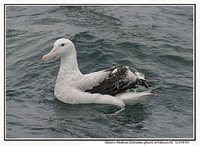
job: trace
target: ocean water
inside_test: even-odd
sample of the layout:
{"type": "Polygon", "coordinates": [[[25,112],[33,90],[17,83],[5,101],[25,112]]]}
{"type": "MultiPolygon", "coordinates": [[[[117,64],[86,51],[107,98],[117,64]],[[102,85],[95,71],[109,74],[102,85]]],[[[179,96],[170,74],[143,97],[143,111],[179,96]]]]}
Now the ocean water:
{"type": "Polygon", "coordinates": [[[5,120],[5,136],[7,139],[16,138],[67,138],[130,138],[134,139],[139,138],[182,138],[186,139],[194,137],[193,122],[194,124],[193,110],[194,104],[193,89],[193,51],[193,6],[79,6],[35,6],[6,6],[5,16],[6,20],[6,71],[5,120]],[[52,49],[54,41],[62,36],[71,39],[75,44],[77,51],[80,70],[84,73],[88,73],[111,67],[114,65],[128,65],[134,67],[146,75],[151,88],[156,92],[156,95],[143,102],[133,105],[126,106],[125,110],[115,116],[109,115],[117,110],[115,106],[94,104],[84,105],[85,104],[77,105],[66,104],[59,101],[54,97],[54,87],[60,63],[59,60],[43,63],[40,58],[52,49]]]}

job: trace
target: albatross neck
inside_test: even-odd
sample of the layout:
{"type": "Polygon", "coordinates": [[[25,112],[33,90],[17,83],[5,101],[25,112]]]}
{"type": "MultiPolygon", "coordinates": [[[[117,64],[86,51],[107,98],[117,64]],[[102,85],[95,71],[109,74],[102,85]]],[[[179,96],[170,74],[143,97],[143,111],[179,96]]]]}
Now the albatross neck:
{"type": "Polygon", "coordinates": [[[65,76],[72,75],[82,75],[78,67],[78,65],[76,51],[74,50],[75,51],[71,53],[73,54],[68,55],[64,55],[61,59],[61,63],[59,71],[59,75],[65,76]]]}

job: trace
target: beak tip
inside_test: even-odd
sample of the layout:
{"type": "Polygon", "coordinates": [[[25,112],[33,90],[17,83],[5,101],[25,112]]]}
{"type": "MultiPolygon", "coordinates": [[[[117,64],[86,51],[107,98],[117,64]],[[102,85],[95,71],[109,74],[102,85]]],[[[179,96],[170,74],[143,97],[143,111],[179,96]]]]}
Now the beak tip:
{"type": "Polygon", "coordinates": [[[42,57],[42,61],[47,62],[48,60],[48,59],[45,55],[42,57]]]}

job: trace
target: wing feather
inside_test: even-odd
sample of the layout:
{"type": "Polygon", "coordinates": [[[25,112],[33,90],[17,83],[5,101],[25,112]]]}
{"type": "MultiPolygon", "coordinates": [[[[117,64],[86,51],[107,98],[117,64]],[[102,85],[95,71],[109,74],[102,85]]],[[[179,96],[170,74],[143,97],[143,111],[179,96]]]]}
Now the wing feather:
{"type": "Polygon", "coordinates": [[[131,67],[123,66],[117,66],[119,67],[114,67],[106,70],[104,70],[109,72],[109,75],[101,82],[97,85],[90,89],[85,90],[85,92],[95,93],[106,94],[114,96],[125,91],[129,89],[138,87],[138,85],[142,85],[148,88],[144,75],[140,73],[135,69],[131,67]]]}

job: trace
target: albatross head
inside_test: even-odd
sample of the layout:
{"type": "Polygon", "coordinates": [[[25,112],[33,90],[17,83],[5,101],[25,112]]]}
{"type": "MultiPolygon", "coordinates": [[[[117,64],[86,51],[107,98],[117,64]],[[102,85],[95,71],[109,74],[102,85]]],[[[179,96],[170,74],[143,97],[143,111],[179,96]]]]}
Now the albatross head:
{"type": "Polygon", "coordinates": [[[54,44],[54,46],[50,52],[42,57],[42,60],[46,62],[51,59],[56,58],[60,58],[64,56],[69,55],[74,51],[75,51],[75,48],[73,43],[69,39],[63,38],[59,38],[61,39],[56,40],[54,44]]]}

